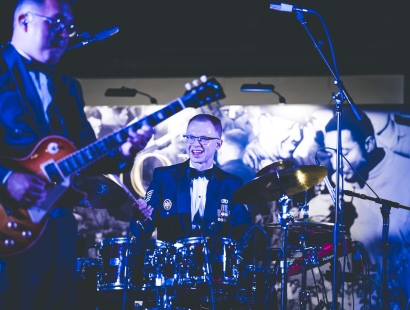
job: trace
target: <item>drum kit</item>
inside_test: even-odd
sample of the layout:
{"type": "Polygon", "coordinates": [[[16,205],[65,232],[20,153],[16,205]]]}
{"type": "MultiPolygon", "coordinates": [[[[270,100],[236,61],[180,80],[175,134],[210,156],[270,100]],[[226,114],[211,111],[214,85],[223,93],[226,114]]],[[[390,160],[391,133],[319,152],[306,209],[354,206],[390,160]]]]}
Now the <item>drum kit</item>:
{"type": "MultiPolygon", "coordinates": [[[[294,167],[291,161],[281,161],[272,164],[259,171],[256,178],[245,184],[234,193],[233,200],[238,203],[251,204],[278,201],[282,206],[282,212],[278,213],[278,222],[265,224],[266,227],[282,230],[282,246],[267,266],[245,264],[243,257],[247,247],[247,243],[224,237],[192,237],[178,240],[174,243],[151,239],[144,243],[134,238],[123,237],[106,239],[96,245],[98,252],[98,258],[77,258],[77,296],[84,294],[79,297],[78,309],[106,309],[101,304],[102,296],[116,300],[125,304],[135,301],[134,309],[217,309],[276,309],[278,304],[274,285],[281,278],[281,292],[282,300],[287,298],[287,276],[302,275],[299,299],[301,309],[305,309],[310,300],[310,293],[307,289],[306,282],[307,270],[321,266],[332,260],[335,246],[331,243],[311,242],[312,237],[332,235],[333,223],[312,222],[307,215],[308,208],[307,202],[301,208],[305,211],[303,220],[295,219],[289,212],[289,199],[287,195],[293,195],[306,191],[323,180],[327,174],[327,169],[321,166],[306,166],[294,167]],[[288,245],[288,232],[296,233],[300,242],[297,247],[288,245]],[[144,301],[142,305],[136,301],[144,301]],[[301,252],[301,256],[294,255],[301,252]],[[83,304],[84,299],[89,300],[83,304]],[[270,268],[273,261],[274,267],[270,268]]],[[[100,188],[105,188],[100,194],[88,195],[90,201],[83,203],[87,206],[95,203],[100,207],[104,206],[105,193],[115,191],[116,183],[104,178],[87,181],[76,185],[83,190],[82,184],[98,183],[100,188]]],[[[339,257],[352,252],[352,241],[343,236],[337,251],[339,257]]]]}

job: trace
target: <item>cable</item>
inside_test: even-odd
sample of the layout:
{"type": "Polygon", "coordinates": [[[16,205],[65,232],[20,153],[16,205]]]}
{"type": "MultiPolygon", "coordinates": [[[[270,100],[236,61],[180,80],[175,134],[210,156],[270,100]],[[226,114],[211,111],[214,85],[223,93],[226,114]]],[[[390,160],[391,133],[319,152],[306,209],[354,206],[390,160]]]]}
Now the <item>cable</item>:
{"type": "Polygon", "coordinates": [[[315,277],[313,270],[313,267],[311,270],[313,281],[314,279],[314,283],[316,290],[318,305],[320,304],[319,295],[319,293],[315,277]]]}
{"type": "Polygon", "coordinates": [[[325,301],[327,306],[329,304],[327,296],[326,289],[324,282],[324,277],[322,272],[320,268],[318,268],[320,275],[320,277],[322,282],[323,294],[322,292],[323,296],[323,297],[325,301]]]}

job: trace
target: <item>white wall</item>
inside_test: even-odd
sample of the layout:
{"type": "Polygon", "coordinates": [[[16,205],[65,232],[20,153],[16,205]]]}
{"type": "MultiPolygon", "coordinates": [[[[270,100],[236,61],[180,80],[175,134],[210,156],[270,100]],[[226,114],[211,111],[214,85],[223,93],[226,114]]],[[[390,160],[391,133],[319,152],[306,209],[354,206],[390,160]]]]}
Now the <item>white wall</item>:
{"type": "MultiPolygon", "coordinates": [[[[333,85],[333,78],[322,76],[318,77],[247,77],[233,78],[225,77],[217,79],[223,87],[227,96],[222,103],[226,105],[253,105],[274,104],[278,103],[278,96],[273,93],[245,93],[240,91],[240,86],[245,83],[256,83],[271,84],[275,85],[275,90],[285,97],[288,104],[331,104],[331,94],[338,91],[337,87],[333,85]]],[[[119,88],[123,86],[136,89],[149,94],[157,99],[159,104],[165,104],[183,95],[185,90],[184,85],[195,78],[129,78],[131,79],[81,79],[85,98],[87,105],[94,106],[108,105],[110,106],[149,105],[150,101],[147,97],[137,94],[135,98],[119,97],[104,97],[106,88],[119,88]]],[[[404,104],[404,77],[400,75],[375,75],[373,76],[342,76],[342,81],[356,104],[404,104]]]]}

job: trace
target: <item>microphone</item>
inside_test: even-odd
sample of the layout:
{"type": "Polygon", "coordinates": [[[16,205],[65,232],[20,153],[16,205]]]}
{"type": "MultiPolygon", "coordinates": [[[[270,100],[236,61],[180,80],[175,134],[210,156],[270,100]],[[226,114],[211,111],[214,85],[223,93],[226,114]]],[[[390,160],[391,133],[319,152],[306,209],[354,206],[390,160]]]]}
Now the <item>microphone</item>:
{"type": "MultiPolygon", "coordinates": [[[[119,27],[115,26],[108,28],[99,32],[94,35],[91,36],[87,33],[84,34],[85,40],[82,41],[67,49],[68,50],[84,46],[95,41],[100,41],[105,39],[119,32],[119,27]]],[[[83,36],[81,35],[76,35],[79,36],[83,36]]]]}
{"type": "Polygon", "coordinates": [[[310,9],[305,8],[301,8],[293,5],[282,3],[273,2],[271,3],[270,4],[270,9],[285,12],[296,12],[311,13],[315,13],[315,11],[310,9]]]}

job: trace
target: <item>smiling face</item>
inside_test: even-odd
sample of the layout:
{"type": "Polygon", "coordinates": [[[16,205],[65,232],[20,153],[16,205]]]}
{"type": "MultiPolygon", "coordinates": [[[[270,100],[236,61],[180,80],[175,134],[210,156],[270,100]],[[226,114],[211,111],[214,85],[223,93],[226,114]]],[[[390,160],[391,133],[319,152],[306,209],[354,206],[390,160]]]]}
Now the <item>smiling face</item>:
{"type": "MultiPolygon", "coordinates": [[[[186,151],[190,159],[191,163],[196,169],[201,170],[209,169],[212,165],[215,152],[220,148],[222,144],[222,140],[210,140],[208,145],[203,145],[195,139],[195,143],[191,144],[186,143],[186,151]]],[[[211,122],[207,121],[202,122],[193,120],[188,126],[186,133],[186,135],[190,135],[198,137],[202,136],[214,138],[220,138],[220,136],[213,126],[211,122]]]]}
{"type": "Polygon", "coordinates": [[[16,47],[20,49],[33,59],[45,64],[56,64],[64,52],[68,44],[69,38],[69,34],[67,29],[57,31],[53,30],[51,22],[37,15],[41,15],[53,19],[60,18],[65,25],[73,24],[74,20],[70,6],[66,2],[55,0],[45,0],[43,5],[36,4],[28,2],[20,7],[15,14],[14,28],[12,42],[16,47]]]}

